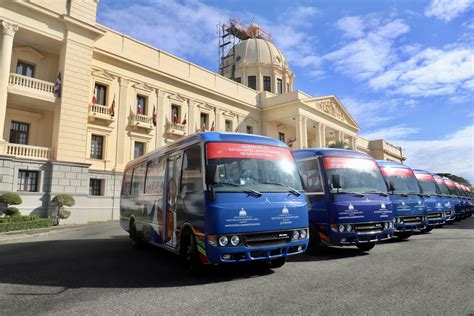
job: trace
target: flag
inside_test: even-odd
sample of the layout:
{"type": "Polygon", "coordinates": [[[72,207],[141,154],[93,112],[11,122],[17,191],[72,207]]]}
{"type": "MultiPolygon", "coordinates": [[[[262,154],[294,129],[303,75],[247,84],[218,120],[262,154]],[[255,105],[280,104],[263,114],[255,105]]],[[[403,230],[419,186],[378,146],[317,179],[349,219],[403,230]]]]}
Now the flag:
{"type": "Polygon", "coordinates": [[[214,121],[213,122],[211,127],[211,131],[214,131],[215,130],[214,121]]]}
{"type": "Polygon", "coordinates": [[[97,102],[97,86],[96,88],[95,86],[93,95],[92,100],[92,104],[96,104],[97,102]]]}
{"type": "Polygon", "coordinates": [[[185,114],[184,118],[181,124],[184,125],[188,124],[187,123],[186,114],[185,114]]]}
{"type": "Polygon", "coordinates": [[[172,124],[178,124],[178,117],[176,113],[174,113],[172,122],[174,123],[172,124]]]}
{"type": "Polygon", "coordinates": [[[138,101],[137,102],[137,114],[142,114],[143,111],[141,103],[138,101]]]}
{"type": "Polygon", "coordinates": [[[61,87],[62,83],[61,78],[61,73],[59,72],[55,82],[54,89],[54,93],[55,97],[60,98],[61,96],[61,87]]]}
{"type": "Polygon", "coordinates": [[[109,114],[112,116],[110,117],[114,117],[115,113],[115,94],[110,108],[109,109],[109,114]]]}
{"type": "Polygon", "coordinates": [[[154,126],[156,127],[157,123],[157,115],[155,105],[153,107],[152,121],[154,126]]]}

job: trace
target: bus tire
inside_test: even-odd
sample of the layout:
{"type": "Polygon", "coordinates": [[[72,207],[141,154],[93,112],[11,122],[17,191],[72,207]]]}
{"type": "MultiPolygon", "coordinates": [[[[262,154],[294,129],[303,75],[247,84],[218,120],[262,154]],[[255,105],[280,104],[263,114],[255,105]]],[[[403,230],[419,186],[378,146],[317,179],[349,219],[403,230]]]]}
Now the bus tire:
{"type": "Polygon", "coordinates": [[[267,262],[267,267],[270,269],[274,269],[282,267],[286,262],[286,257],[279,257],[281,258],[274,259],[267,262]]]}
{"type": "Polygon", "coordinates": [[[422,232],[420,233],[427,233],[433,230],[433,226],[428,226],[420,231],[422,232]]]}
{"type": "Polygon", "coordinates": [[[133,247],[140,247],[143,243],[141,239],[139,238],[137,229],[133,219],[130,223],[129,236],[131,243],[133,247]]]}
{"type": "Polygon", "coordinates": [[[410,238],[412,236],[413,232],[409,231],[411,232],[396,232],[395,235],[399,239],[404,240],[410,238]]]}
{"type": "Polygon", "coordinates": [[[365,252],[369,251],[375,247],[375,242],[370,242],[368,243],[356,244],[356,247],[361,251],[365,252]]]}
{"type": "Polygon", "coordinates": [[[198,252],[194,234],[191,232],[187,232],[189,233],[184,234],[183,239],[181,244],[182,248],[181,254],[186,265],[188,269],[191,273],[199,273],[203,271],[204,266],[200,260],[198,252]]]}

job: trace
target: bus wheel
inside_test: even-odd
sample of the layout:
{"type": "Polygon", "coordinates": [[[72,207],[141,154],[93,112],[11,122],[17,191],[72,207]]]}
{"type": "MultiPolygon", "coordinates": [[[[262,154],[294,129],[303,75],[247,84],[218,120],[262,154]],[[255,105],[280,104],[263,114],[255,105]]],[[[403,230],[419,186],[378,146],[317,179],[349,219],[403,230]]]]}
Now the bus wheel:
{"type": "Polygon", "coordinates": [[[131,241],[131,243],[133,247],[137,247],[141,246],[142,242],[138,235],[138,233],[134,221],[132,220],[130,224],[129,237],[131,241]]]}
{"type": "Polygon", "coordinates": [[[396,232],[395,234],[398,238],[402,240],[407,239],[412,236],[413,232],[409,231],[411,232],[396,232]]]}
{"type": "Polygon", "coordinates": [[[422,232],[420,233],[427,233],[433,230],[433,226],[428,226],[420,231],[422,232]]]}
{"type": "Polygon", "coordinates": [[[270,260],[272,261],[267,262],[267,267],[270,269],[274,269],[282,267],[286,262],[286,257],[279,257],[281,258],[270,260]]]}
{"type": "Polygon", "coordinates": [[[200,260],[198,252],[194,234],[190,233],[185,235],[183,239],[184,245],[182,243],[182,250],[181,254],[184,260],[186,265],[190,272],[195,273],[202,272],[203,268],[203,264],[200,260]]]}
{"type": "Polygon", "coordinates": [[[365,252],[369,251],[375,247],[375,242],[368,242],[370,243],[356,244],[356,247],[360,250],[365,252]]]}

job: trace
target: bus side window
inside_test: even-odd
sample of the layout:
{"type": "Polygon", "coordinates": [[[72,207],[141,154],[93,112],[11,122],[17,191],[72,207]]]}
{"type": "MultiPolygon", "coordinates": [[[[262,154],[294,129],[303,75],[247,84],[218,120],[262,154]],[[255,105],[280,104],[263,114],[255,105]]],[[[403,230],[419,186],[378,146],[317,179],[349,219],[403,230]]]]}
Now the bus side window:
{"type": "Polygon", "coordinates": [[[306,192],[311,193],[323,193],[323,188],[318,160],[316,159],[310,159],[303,161],[297,162],[297,166],[301,175],[306,188],[306,192]]]}
{"type": "Polygon", "coordinates": [[[181,191],[186,184],[186,192],[202,192],[204,188],[203,187],[202,169],[201,152],[201,148],[199,144],[188,149],[184,151],[183,165],[181,187],[181,191]]]}
{"type": "Polygon", "coordinates": [[[166,159],[160,158],[162,159],[156,159],[148,163],[147,168],[145,183],[145,194],[163,194],[163,189],[165,170],[165,163],[166,159]]]}
{"type": "Polygon", "coordinates": [[[146,168],[145,162],[142,163],[136,167],[135,166],[132,179],[131,195],[133,196],[137,196],[143,193],[144,189],[144,184],[146,168]]]}
{"type": "Polygon", "coordinates": [[[133,168],[129,167],[124,173],[122,188],[122,195],[125,196],[129,196],[131,191],[131,185],[133,170],[133,168]]]}

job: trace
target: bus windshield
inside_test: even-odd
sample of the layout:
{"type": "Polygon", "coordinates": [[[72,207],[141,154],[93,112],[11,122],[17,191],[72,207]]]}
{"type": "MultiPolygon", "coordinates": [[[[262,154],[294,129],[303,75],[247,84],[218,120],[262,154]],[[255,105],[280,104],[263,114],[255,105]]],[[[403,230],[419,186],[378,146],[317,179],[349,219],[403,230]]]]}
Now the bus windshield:
{"type": "Polygon", "coordinates": [[[345,157],[323,157],[323,165],[327,176],[328,186],[331,193],[387,193],[387,189],[379,169],[377,166],[375,161],[369,159],[345,157]],[[333,175],[338,175],[340,179],[340,184],[341,188],[335,188],[332,182],[333,180],[333,175]]]}
{"type": "Polygon", "coordinates": [[[291,192],[299,194],[297,191],[303,191],[300,177],[295,165],[293,157],[289,149],[285,148],[265,145],[237,143],[217,142],[211,142],[206,145],[207,161],[207,166],[216,166],[218,169],[218,183],[214,184],[215,191],[243,191],[243,189],[248,189],[260,192],[291,192]]]}
{"type": "Polygon", "coordinates": [[[440,189],[437,186],[436,182],[434,178],[431,174],[423,173],[416,173],[415,175],[421,187],[424,194],[432,195],[436,195],[441,193],[440,189]]]}
{"type": "Polygon", "coordinates": [[[420,194],[421,192],[420,187],[416,178],[412,170],[410,169],[404,168],[382,167],[381,170],[385,178],[393,183],[394,193],[399,194],[420,194]]]}
{"type": "Polygon", "coordinates": [[[450,191],[449,191],[448,187],[442,178],[435,178],[436,182],[437,182],[438,186],[440,189],[442,194],[445,195],[451,195],[450,191]]]}

